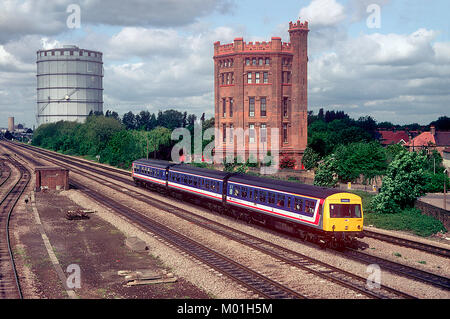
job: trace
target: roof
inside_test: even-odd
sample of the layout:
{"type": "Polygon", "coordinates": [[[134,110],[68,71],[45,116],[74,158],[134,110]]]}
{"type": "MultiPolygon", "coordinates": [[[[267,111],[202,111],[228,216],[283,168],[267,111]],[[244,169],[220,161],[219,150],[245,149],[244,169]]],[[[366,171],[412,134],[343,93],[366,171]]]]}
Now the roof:
{"type": "Polygon", "coordinates": [[[407,143],[409,140],[409,135],[407,131],[398,131],[382,130],[377,131],[381,134],[380,142],[384,145],[397,144],[402,142],[407,143]]]}
{"type": "Polygon", "coordinates": [[[450,145],[450,131],[436,131],[435,138],[437,147],[438,146],[442,146],[449,147],[450,145]]]}
{"type": "Polygon", "coordinates": [[[427,146],[430,144],[432,144],[438,147],[445,147],[450,146],[450,131],[436,131],[434,135],[431,134],[431,132],[424,132],[416,137],[409,142],[411,143],[407,143],[407,146],[427,146]]]}
{"type": "Polygon", "coordinates": [[[57,166],[39,166],[35,167],[35,172],[38,171],[54,171],[52,170],[61,171],[68,171],[68,169],[66,168],[61,167],[57,166]]]}
{"type": "Polygon", "coordinates": [[[274,179],[255,176],[242,174],[234,174],[227,180],[230,182],[235,182],[262,187],[269,188],[276,190],[314,197],[319,198],[323,198],[339,193],[343,193],[343,191],[334,189],[292,182],[281,180],[274,179]]]}
{"type": "Polygon", "coordinates": [[[169,169],[172,171],[181,172],[199,175],[205,176],[213,178],[222,179],[229,175],[231,173],[222,171],[210,169],[202,168],[186,164],[176,164],[169,169]]]}
{"type": "Polygon", "coordinates": [[[149,159],[140,159],[135,161],[134,162],[134,163],[139,164],[147,165],[165,169],[170,166],[175,164],[168,161],[163,160],[149,159]]]}

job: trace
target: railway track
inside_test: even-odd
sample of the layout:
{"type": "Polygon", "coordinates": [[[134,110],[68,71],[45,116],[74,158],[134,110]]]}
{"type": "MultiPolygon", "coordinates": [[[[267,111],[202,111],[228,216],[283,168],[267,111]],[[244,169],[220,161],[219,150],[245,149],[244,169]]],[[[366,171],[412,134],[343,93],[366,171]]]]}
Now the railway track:
{"type": "Polygon", "coordinates": [[[0,181],[0,187],[8,180],[11,174],[11,169],[6,164],[5,166],[2,160],[0,163],[1,176],[0,181]],[[5,174],[6,171],[6,176],[5,174]]]}
{"type": "MultiPolygon", "coordinates": [[[[368,230],[364,230],[364,234],[365,236],[392,243],[409,248],[417,249],[428,253],[438,255],[444,257],[450,257],[450,249],[432,245],[388,235],[373,232],[368,230]]],[[[96,167],[106,171],[112,172],[116,174],[104,173],[108,176],[117,179],[117,174],[126,177],[120,181],[131,184],[131,180],[129,179],[131,172],[126,171],[116,168],[107,166],[92,162],[88,162],[84,160],[74,160],[74,158],[69,156],[25,145],[15,144],[17,146],[31,150],[45,156],[52,154],[64,159],[68,163],[74,165],[84,165],[83,168],[92,170],[92,167],[96,167]],[[90,168],[86,168],[88,164],[90,168]]]]}
{"type": "Polygon", "coordinates": [[[271,279],[256,272],[245,266],[240,264],[221,254],[183,235],[152,219],[146,217],[134,209],[125,206],[100,193],[72,181],[71,183],[87,196],[100,203],[112,209],[148,231],[160,237],[165,241],[175,246],[179,249],[187,253],[221,273],[238,282],[245,287],[266,298],[275,299],[305,299],[305,296],[271,279]]]}
{"type": "MultiPolygon", "coordinates": [[[[126,194],[131,195],[137,199],[163,211],[169,212],[174,215],[202,227],[210,230],[227,238],[235,241],[271,256],[283,262],[345,287],[372,298],[415,298],[407,294],[383,285],[376,289],[371,288],[367,286],[366,278],[361,277],[337,268],[299,253],[274,244],[230,227],[224,225],[181,208],[142,194],[138,192],[128,190],[126,194]]],[[[97,176],[78,170],[77,173],[96,180],[100,183],[104,184],[108,181],[108,186],[119,192],[123,193],[123,187],[113,183],[109,180],[102,179],[97,176]]],[[[78,185],[79,189],[84,186],[78,185]]],[[[76,162],[72,165],[79,165],[76,162]]],[[[83,168],[89,169],[87,166],[83,168]]],[[[127,178],[126,182],[130,182],[127,178]]],[[[113,178],[115,176],[108,176],[113,178]]]]}
{"type": "Polygon", "coordinates": [[[344,253],[344,255],[363,262],[369,264],[375,264],[379,265],[383,269],[385,269],[395,273],[400,273],[407,277],[424,282],[445,290],[450,290],[450,278],[445,277],[415,268],[411,267],[401,264],[393,262],[389,260],[368,254],[364,252],[351,249],[347,249],[344,253]]]}
{"type": "Polygon", "coordinates": [[[367,230],[364,230],[364,235],[368,237],[387,242],[392,243],[397,245],[420,250],[428,253],[444,257],[450,258],[450,249],[445,248],[427,244],[416,241],[411,240],[380,233],[367,230]]]}
{"type": "Polygon", "coordinates": [[[9,224],[13,210],[28,184],[30,180],[30,172],[21,164],[12,158],[8,158],[15,167],[17,167],[20,173],[20,178],[0,201],[0,273],[0,299],[23,299],[21,288],[14,260],[14,257],[10,241],[9,224]]]}

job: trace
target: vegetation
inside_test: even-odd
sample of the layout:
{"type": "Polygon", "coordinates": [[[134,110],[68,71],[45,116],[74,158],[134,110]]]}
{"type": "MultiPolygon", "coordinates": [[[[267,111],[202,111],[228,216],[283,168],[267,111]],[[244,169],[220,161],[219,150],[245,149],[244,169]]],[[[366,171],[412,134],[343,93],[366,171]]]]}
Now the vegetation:
{"type": "MultiPolygon", "coordinates": [[[[91,114],[83,124],[74,122],[63,121],[41,125],[34,133],[32,144],[66,154],[86,156],[93,159],[98,156],[101,162],[129,169],[133,160],[147,156],[162,159],[170,159],[172,147],[176,142],[171,140],[172,129],[178,125],[185,127],[193,133],[196,116],[172,110],[158,113],[158,117],[144,110],[135,116],[132,112],[126,113],[121,121],[116,112],[107,111],[105,115],[101,114],[91,114]]],[[[204,129],[214,126],[214,120],[204,120],[204,116],[201,116],[205,124],[204,129]]],[[[212,140],[203,141],[203,147],[212,140]]],[[[192,149],[194,142],[192,138],[192,149]]]]}
{"type": "Polygon", "coordinates": [[[445,228],[441,222],[427,215],[422,215],[418,209],[414,208],[408,208],[398,212],[395,214],[388,214],[369,212],[365,213],[364,218],[364,225],[372,225],[379,228],[390,230],[410,231],[419,236],[427,237],[439,232],[446,232],[445,228]]]}
{"type": "MultiPolygon", "coordinates": [[[[363,199],[363,208],[366,214],[365,223],[388,229],[410,230],[421,236],[444,230],[442,224],[430,217],[422,216],[413,206],[416,199],[427,192],[442,192],[444,182],[450,190],[450,180],[444,173],[441,156],[438,152],[422,153],[407,152],[401,145],[393,145],[383,148],[376,139],[378,129],[424,129],[420,125],[396,126],[388,122],[377,123],[369,116],[354,120],[342,111],[323,111],[322,108],[316,116],[310,111],[308,115],[308,144],[302,160],[305,169],[315,169],[314,185],[333,187],[338,183],[361,181],[369,184],[376,176],[384,176],[380,193],[376,195],[363,192],[358,193],[363,199]]],[[[74,122],[60,122],[41,125],[34,133],[32,144],[67,154],[84,156],[93,159],[98,158],[102,162],[125,168],[129,168],[133,160],[147,156],[162,159],[171,159],[171,150],[175,143],[171,138],[172,131],[176,128],[187,128],[193,137],[198,125],[196,115],[167,109],[156,114],[145,111],[135,114],[130,111],[120,118],[116,112],[111,112],[91,114],[83,124],[74,122]]],[[[225,170],[232,172],[248,172],[248,168],[257,165],[252,160],[242,163],[235,159],[233,163],[225,163],[225,170]]],[[[449,129],[450,118],[441,117],[433,123],[437,129],[449,129]]],[[[200,117],[203,133],[209,128],[214,128],[214,118],[206,120],[204,114],[200,117]]],[[[294,160],[288,157],[280,157],[280,168],[293,168],[294,160]]],[[[271,165],[272,158],[269,151],[261,165],[271,165]]],[[[202,150],[214,140],[213,136],[208,140],[202,140],[202,150]]],[[[191,152],[194,153],[194,138],[191,138],[191,152]]],[[[201,167],[210,167],[205,163],[195,163],[201,167]]]]}

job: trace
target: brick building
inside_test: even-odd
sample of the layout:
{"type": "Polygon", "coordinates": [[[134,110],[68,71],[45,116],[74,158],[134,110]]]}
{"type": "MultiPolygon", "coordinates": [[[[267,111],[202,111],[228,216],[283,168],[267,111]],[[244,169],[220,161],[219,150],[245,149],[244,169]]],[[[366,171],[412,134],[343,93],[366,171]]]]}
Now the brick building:
{"type": "Polygon", "coordinates": [[[290,43],[283,43],[279,37],[272,37],[270,42],[244,42],[242,38],[235,38],[234,43],[221,45],[219,41],[214,44],[215,122],[215,126],[219,133],[215,140],[215,153],[225,155],[227,151],[233,153],[234,157],[249,158],[250,154],[258,154],[256,160],[261,160],[268,151],[273,155],[277,149],[281,159],[285,155],[296,159],[296,168],[301,168],[301,159],[307,144],[307,50],[308,22],[289,23],[290,43]],[[242,140],[238,140],[239,131],[243,131],[242,140]],[[276,134],[274,129],[278,129],[278,143],[276,143],[276,134]]]}

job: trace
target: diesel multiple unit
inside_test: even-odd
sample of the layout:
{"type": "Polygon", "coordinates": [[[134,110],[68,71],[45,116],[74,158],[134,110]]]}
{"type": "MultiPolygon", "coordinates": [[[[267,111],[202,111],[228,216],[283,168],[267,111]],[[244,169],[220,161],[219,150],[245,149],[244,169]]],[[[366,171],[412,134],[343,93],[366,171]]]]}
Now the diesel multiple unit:
{"type": "Polygon", "coordinates": [[[315,242],[325,246],[339,246],[354,244],[355,237],[362,237],[363,221],[363,213],[360,197],[351,193],[320,187],[235,173],[231,173],[200,168],[184,164],[176,164],[165,161],[140,159],[132,163],[132,176],[136,184],[166,191],[174,195],[196,200],[209,207],[245,220],[253,221],[295,234],[304,239],[315,242]]]}

